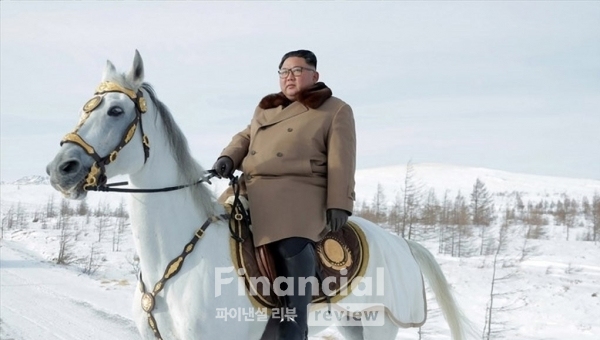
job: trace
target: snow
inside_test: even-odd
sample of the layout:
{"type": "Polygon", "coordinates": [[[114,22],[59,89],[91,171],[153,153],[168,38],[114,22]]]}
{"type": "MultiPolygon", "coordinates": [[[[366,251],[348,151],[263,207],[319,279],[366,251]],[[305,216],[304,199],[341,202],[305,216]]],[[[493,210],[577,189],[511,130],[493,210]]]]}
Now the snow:
{"type": "MultiPolygon", "coordinates": [[[[32,222],[34,212],[44,212],[51,196],[56,207],[60,206],[61,196],[42,180],[32,175],[27,181],[1,185],[2,216],[3,220],[9,209],[22,209],[28,216],[25,226],[3,230],[0,246],[0,340],[140,339],[131,316],[133,290],[136,286],[134,251],[130,232],[123,233],[119,251],[112,251],[114,231],[118,218],[112,216],[109,221],[111,227],[105,234],[99,248],[99,268],[92,276],[82,273],[83,262],[68,266],[55,264],[60,230],[54,229],[56,219],[32,222]],[[42,184],[21,184],[31,182],[42,184]]],[[[503,293],[494,301],[498,307],[514,302],[516,309],[497,313],[495,321],[504,322],[503,330],[495,338],[532,340],[537,339],[562,339],[596,340],[600,330],[600,244],[576,240],[585,230],[579,225],[570,231],[574,236],[567,242],[565,226],[549,225],[546,239],[528,241],[527,246],[536,248],[524,261],[516,261],[517,248],[524,241],[515,231],[511,236],[510,251],[500,257],[497,275],[510,277],[497,285],[498,292],[503,293]]],[[[527,200],[556,199],[566,196],[579,199],[600,193],[600,181],[593,180],[527,175],[480,168],[470,168],[439,164],[414,164],[415,175],[426,187],[435,189],[438,196],[449,190],[455,195],[459,190],[468,197],[476,178],[483,181],[497,203],[504,204],[509,193],[518,192],[527,200]]],[[[435,254],[460,304],[478,332],[482,333],[490,290],[493,256],[478,256],[458,258],[438,254],[436,239],[421,242],[435,254]]],[[[376,192],[378,183],[383,186],[390,201],[401,190],[406,170],[404,164],[392,167],[360,170],[356,173],[358,201],[370,201],[376,192]]],[[[96,227],[98,220],[93,217],[87,222],[85,216],[72,216],[69,221],[75,230],[80,230],[77,242],[72,244],[78,257],[87,257],[98,238],[96,227]]],[[[449,331],[434,302],[433,296],[428,296],[429,318],[423,329],[422,339],[449,339],[449,331]]],[[[87,202],[91,210],[102,204],[114,209],[120,204],[123,195],[114,193],[89,193],[87,202]]],[[[342,339],[333,327],[310,339],[342,339]]],[[[397,339],[419,339],[417,328],[399,331],[397,339]]],[[[228,184],[224,181],[214,181],[215,192],[219,192],[228,184]]],[[[69,201],[70,207],[75,208],[79,202],[69,201]]]]}
{"type": "Polygon", "coordinates": [[[5,339],[59,339],[70,340],[93,339],[133,339],[138,337],[137,330],[130,317],[130,308],[131,284],[126,280],[124,285],[119,282],[100,280],[76,273],[72,269],[48,263],[38,255],[25,248],[18,242],[3,240],[1,249],[2,263],[1,285],[2,289],[2,300],[0,338],[5,339]]]}

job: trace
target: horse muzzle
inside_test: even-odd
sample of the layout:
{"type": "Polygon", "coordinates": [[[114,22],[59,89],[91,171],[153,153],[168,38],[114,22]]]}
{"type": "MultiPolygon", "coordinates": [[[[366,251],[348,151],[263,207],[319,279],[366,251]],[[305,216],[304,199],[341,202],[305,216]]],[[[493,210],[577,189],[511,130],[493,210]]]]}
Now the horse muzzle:
{"type": "Polygon", "coordinates": [[[85,182],[92,166],[93,159],[84,153],[80,148],[66,144],[61,151],[57,155],[54,160],[47,165],[46,171],[50,178],[50,183],[56,190],[61,192],[64,197],[72,199],[83,199],[87,193],[84,189],[85,182]]]}

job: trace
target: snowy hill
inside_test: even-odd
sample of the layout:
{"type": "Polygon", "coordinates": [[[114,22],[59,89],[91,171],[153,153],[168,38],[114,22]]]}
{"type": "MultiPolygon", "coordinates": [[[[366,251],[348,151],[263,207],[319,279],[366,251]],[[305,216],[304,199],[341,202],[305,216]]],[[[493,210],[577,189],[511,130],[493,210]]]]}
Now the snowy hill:
{"type": "Polygon", "coordinates": [[[50,180],[48,176],[39,176],[34,175],[30,176],[26,176],[19,179],[9,184],[18,185],[40,185],[44,184],[48,185],[50,184],[50,180]]]}
{"type": "MultiPolygon", "coordinates": [[[[0,338],[20,340],[37,339],[83,339],[102,340],[108,338],[130,340],[135,332],[130,312],[132,291],[136,286],[136,260],[128,219],[115,213],[127,195],[115,193],[90,193],[85,201],[91,213],[80,215],[72,213],[80,208],[82,201],[63,201],[60,194],[44,183],[44,176],[33,176],[0,187],[3,225],[1,247],[2,294],[1,300],[0,338]],[[55,265],[61,237],[60,224],[66,223],[71,236],[71,249],[78,260],[67,266],[55,265]],[[49,204],[56,215],[61,209],[70,210],[72,215],[65,219],[46,216],[49,204]],[[82,275],[92,255],[97,256],[93,275],[82,275]],[[74,332],[63,332],[64,315],[78,315],[68,321],[74,332]],[[5,225],[10,213],[13,223],[10,228],[5,225]],[[105,229],[99,236],[99,227],[103,225],[105,229]],[[43,308],[37,306],[43,300],[43,308]]],[[[567,238],[568,232],[583,236],[589,228],[589,221],[580,215],[572,229],[557,223],[553,216],[546,214],[545,237],[541,239],[524,239],[525,225],[513,224],[510,230],[510,248],[499,257],[498,274],[508,278],[496,285],[500,295],[494,305],[507,309],[494,311],[494,331],[500,331],[495,338],[532,340],[536,339],[568,339],[593,340],[600,332],[600,244],[575,237],[567,238]],[[526,252],[525,258],[518,258],[526,252]]],[[[414,164],[414,175],[426,189],[433,188],[439,197],[447,190],[454,195],[459,191],[468,198],[476,179],[483,181],[496,202],[504,202],[511,193],[517,192],[526,200],[561,200],[568,196],[579,201],[585,197],[589,200],[600,191],[600,181],[519,174],[488,169],[432,164],[414,164]]],[[[467,316],[473,321],[478,332],[482,334],[489,300],[494,257],[490,255],[458,257],[438,253],[438,239],[429,237],[419,240],[435,255],[467,316]]],[[[356,174],[356,194],[359,201],[371,201],[380,183],[390,201],[403,189],[406,167],[400,166],[359,170],[356,174]]],[[[429,295],[430,318],[423,328],[421,339],[449,339],[447,326],[438,312],[433,297],[429,295]]],[[[416,328],[399,331],[397,339],[420,339],[416,328]]],[[[312,339],[342,339],[333,327],[312,339]]],[[[214,193],[220,193],[228,183],[224,180],[214,180],[214,193]]],[[[490,232],[497,232],[502,220],[499,215],[490,232]]]]}
{"type": "MultiPolygon", "coordinates": [[[[519,192],[527,197],[549,197],[556,198],[566,194],[573,198],[581,199],[584,195],[590,198],[596,193],[600,193],[600,180],[580,179],[522,174],[489,169],[429,163],[413,164],[415,177],[426,187],[435,189],[439,197],[443,195],[445,190],[449,190],[454,196],[459,190],[464,194],[469,194],[477,178],[483,181],[490,192],[494,194],[519,192]]],[[[391,194],[397,192],[402,188],[406,173],[406,165],[358,170],[355,175],[357,186],[357,199],[371,199],[377,191],[377,184],[381,183],[384,189],[391,194]]]]}
{"type": "MultiPolygon", "coordinates": [[[[526,197],[557,198],[566,194],[570,197],[580,199],[584,196],[590,198],[596,193],[600,193],[600,180],[545,176],[515,173],[490,169],[430,163],[413,164],[415,177],[426,189],[433,188],[440,197],[447,190],[454,195],[459,191],[467,195],[471,190],[477,178],[483,181],[490,193],[499,194],[520,193],[526,197]]],[[[356,200],[370,200],[377,193],[377,184],[382,184],[384,189],[392,196],[401,191],[403,187],[406,174],[406,165],[398,165],[394,166],[356,170],[356,200]]],[[[48,176],[32,176],[23,177],[11,183],[3,183],[3,189],[11,191],[10,186],[21,185],[48,185],[48,188],[38,188],[42,195],[59,194],[50,187],[48,176]]],[[[217,194],[226,188],[228,181],[215,179],[213,191],[217,194]]],[[[109,196],[115,199],[123,194],[96,194],[92,193],[90,199],[97,200],[94,196],[109,196]]],[[[12,194],[3,194],[2,200],[16,202],[12,194]]],[[[22,199],[27,200],[26,194],[22,199]]]]}

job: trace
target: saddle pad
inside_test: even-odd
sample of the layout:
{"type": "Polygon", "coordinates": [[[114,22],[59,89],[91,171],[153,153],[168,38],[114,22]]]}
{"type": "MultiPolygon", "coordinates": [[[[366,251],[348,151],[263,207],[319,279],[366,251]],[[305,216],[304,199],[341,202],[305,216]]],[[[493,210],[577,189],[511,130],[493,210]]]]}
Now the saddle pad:
{"type": "MultiPolygon", "coordinates": [[[[352,289],[352,280],[359,276],[363,276],[368,262],[369,253],[368,246],[364,234],[360,228],[352,222],[349,222],[338,231],[328,233],[320,242],[316,243],[317,265],[321,274],[319,288],[319,295],[313,297],[313,302],[324,302],[328,299],[333,302],[337,301],[340,293],[349,294],[352,289]],[[323,291],[326,286],[327,291],[323,291]]],[[[230,241],[233,261],[238,274],[243,275],[247,293],[256,308],[264,307],[273,308],[280,306],[280,301],[273,291],[272,287],[274,268],[272,259],[267,251],[267,247],[255,248],[249,227],[241,223],[229,222],[235,224],[233,229],[238,237],[243,238],[244,242],[238,242],[233,237],[230,241]]]]}

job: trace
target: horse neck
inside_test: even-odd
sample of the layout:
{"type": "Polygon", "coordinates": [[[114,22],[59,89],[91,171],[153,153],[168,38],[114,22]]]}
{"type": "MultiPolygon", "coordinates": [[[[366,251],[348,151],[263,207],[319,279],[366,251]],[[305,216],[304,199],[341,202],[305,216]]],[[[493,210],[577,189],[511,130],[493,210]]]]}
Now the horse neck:
{"type": "MultiPolygon", "coordinates": [[[[130,205],[131,219],[135,245],[140,261],[140,268],[148,280],[154,282],[160,279],[168,263],[179,255],[185,246],[208,217],[206,212],[201,206],[197,206],[190,188],[167,192],[136,194],[131,194],[130,205]]],[[[178,166],[170,150],[161,150],[161,144],[165,149],[166,141],[152,140],[151,156],[143,169],[138,173],[129,176],[130,184],[135,188],[156,188],[173,186],[188,183],[181,183],[178,174],[178,166]]]]}

